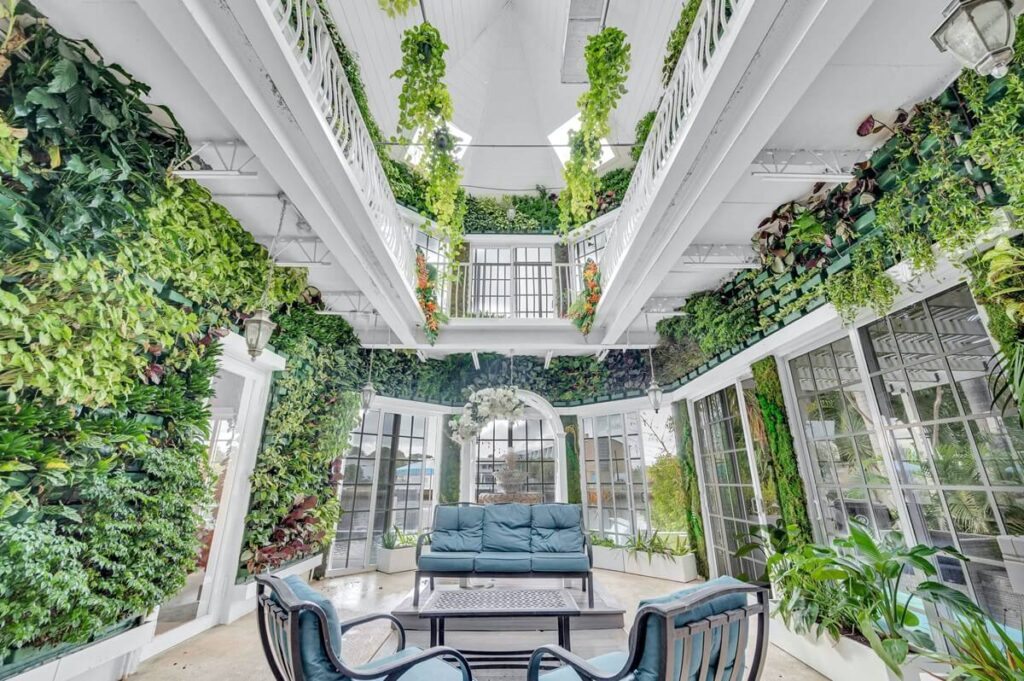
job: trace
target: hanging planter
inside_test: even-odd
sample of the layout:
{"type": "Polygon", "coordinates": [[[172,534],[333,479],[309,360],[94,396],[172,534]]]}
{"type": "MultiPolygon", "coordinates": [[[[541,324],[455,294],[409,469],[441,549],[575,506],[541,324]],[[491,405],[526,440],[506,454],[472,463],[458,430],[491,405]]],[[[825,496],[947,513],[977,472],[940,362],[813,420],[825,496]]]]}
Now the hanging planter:
{"type": "Polygon", "coordinates": [[[504,387],[480,389],[471,394],[460,415],[448,421],[451,432],[450,436],[453,441],[462,444],[474,438],[492,421],[499,420],[518,421],[522,419],[525,411],[525,403],[519,398],[516,387],[504,387]]]}

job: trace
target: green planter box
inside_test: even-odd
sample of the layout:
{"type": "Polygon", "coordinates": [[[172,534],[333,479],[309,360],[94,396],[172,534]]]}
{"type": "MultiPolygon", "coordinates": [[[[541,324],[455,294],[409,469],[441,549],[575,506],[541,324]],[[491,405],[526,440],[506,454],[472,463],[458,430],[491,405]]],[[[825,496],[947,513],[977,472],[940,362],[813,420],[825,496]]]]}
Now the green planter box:
{"type": "Polygon", "coordinates": [[[896,138],[892,138],[878,149],[869,159],[872,169],[879,173],[886,169],[893,160],[898,141],[896,138]]]}
{"type": "Polygon", "coordinates": [[[796,311],[786,316],[783,320],[783,325],[788,325],[798,320],[805,314],[801,311],[796,311]]]}
{"type": "Polygon", "coordinates": [[[753,282],[755,286],[760,284],[767,280],[771,273],[767,270],[760,272],[760,274],[756,276],[753,282]]]}
{"type": "Polygon", "coordinates": [[[919,145],[918,152],[922,158],[929,158],[941,145],[942,141],[938,136],[933,133],[931,133],[924,138],[919,145]]]}
{"type": "Polygon", "coordinates": [[[798,295],[798,291],[791,291],[780,298],[777,303],[780,309],[791,303],[797,299],[798,295]]]}
{"type": "Polygon", "coordinates": [[[889,191],[893,189],[898,182],[900,176],[899,172],[891,168],[888,168],[878,176],[877,181],[879,187],[884,191],[889,191]]]}
{"type": "Polygon", "coordinates": [[[763,331],[765,337],[766,337],[781,328],[781,324],[778,322],[774,322],[763,331]]]}
{"type": "Polygon", "coordinates": [[[821,272],[818,272],[801,285],[800,290],[803,293],[807,293],[822,285],[823,283],[823,276],[821,272]]]}
{"type": "Polygon", "coordinates": [[[793,272],[786,272],[776,279],[773,283],[773,288],[777,291],[787,284],[791,282],[793,278],[793,272]]]}
{"type": "Polygon", "coordinates": [[[767,288],[759,294],[758,293],[757,299],[759,302],[763,302],[769,299],[775,295],[775,291],[771,288],[767,288]]]}
{"type": "Polygon", "coordinates": [[[846,253],[839,258],[830,263],[826,269],[827,274],[832,275],[850,266],[852,261],[850,253],[846,253]]]}
{"type": "Polygon", "coordinates": [[[959,99],[951,88],[946,88],[937,99],[938,103],[944,108],[952,110],[958,110],[962,107],[959,99]]]}
{"type": "Polygon", "coordinates": [[[875,222],[877,215],[874,209],[872,208],[858,217],[853,226],[857,234],[864,234],[865,232],[874,228],[875,222]]]}
{"type": "Polygon", "coordinates": [[[824,294],[813,299],[805,306],[805,310],[809,312],[822,306],[828,302],[824,294]]]}
{"type": "Polygon", "coordinates": [[[764,309],[760,311],[760,315],[765,317],[769,317],[774,314],[778,311],[778,305],[774,303],[773,304],[764,309]]]}

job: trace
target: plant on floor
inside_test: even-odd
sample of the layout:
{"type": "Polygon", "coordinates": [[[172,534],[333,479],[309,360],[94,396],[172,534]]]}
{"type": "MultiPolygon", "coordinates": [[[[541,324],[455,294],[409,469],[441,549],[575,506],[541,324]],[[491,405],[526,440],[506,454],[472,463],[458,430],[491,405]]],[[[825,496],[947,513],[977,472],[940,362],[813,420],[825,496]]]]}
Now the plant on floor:
{"type": "Polygon", "coordinates": [[[449,127],[452,116],[452,102],[444,79],[446,71],[444,55],[448,48],[436,28],[426,21],[405,31],[402,40],[402,65],[392,76],[402,80],[402,89],[399,98],[399,129],[406,135],[401,139],[406,143],[419,144],[422,152],[418,166],[427,179],[424,200],[425,207],[436,217],[438,227],[437,234],[442,240],[448,255],[447,262],[454,262],[463,242],[463,220],[465,212],[465,199],[460,189],[461,171],[455,156],[456,139],[449,127]]]}
{"type": "Polygon", "coordinates": [[[441,324],[447,323],[447,316],[438,308],[436,291],[437,283],[437,273],[436,266],[427,263],[426,259],[421,250],[417,250],[416,259],[416,294],[419,305],[424,316],[424,323],[423,328],[427,341],[433,346],[436,342],[441,324]]]}
{"type": "Polygon", "coordinates": [[[403,532],[396,524],[390,529],[382,535],[380,545],[382,549],[392,550],[409,547],[414,547],[417,542],[417,535],[403,532]]]}
{"type": "Polygon", "coordinates": [[[887,272],[886,251],[885,243],[881,237],[872,237],[861,242],[860,246],[853,254],[852,267],[828,278],[825,285],[826,296],[846,323],[852,324],[861,308],[870,308],[876,315],[883,316],[890,311],[899,289],[896,283],[887,272]]]}
{"type": "Polygon", "coordinates": [[[630,47],[623,32],[613,27],[606,27],[600,32],[589,37],[584,51],[590,88],[580,96],[577,103],[580,113],[580,129],[569,134],[570,156],[564,167],[565,188],[559,197],[560,227],[566,234],[572,225],[582,224],[592,219],[596,208],[595,197],[600,186],[596,172],[602,153],[602,140],[610,133],[609,116],[623,94],[630,61],[630,47]]]}
{"type": "Polygon", "coordinates": [[[674,562],[677,555],[683,555],[688,552],[686,546],[678,537],[673,541],[660,536],[658,530],[652,531],[641,531],[629,537],[624,545],[629,556],[636,558],[641,554],[645,554],[648,562],[653,562],[654,555],[660,555],[674,562]]]}
{"type": "Polygon", "coordinates": [[[592,546],[606,548],[620,548],[611,538],[604,537],[592,532],[590,535],[590,542],[592,546]]]}
{"type": "Polygon", "coordinates": [[[754,383],[754,395],[764,427],[765,441],[764,454],[767,460],[764,466],[771,472],[769,478],[774,486],[773,494],[767,496],[777,499],[779,512],[784,523],[798,528],[804,542],[812,539],[811,524],[807,511],[808,503],[789,424],[776,361],[772,355],[754,363],[751,367],[754,383]]]}
{"type": "Polygon", "coordinates": [[[596,311],[602,295],[600,270],[597,263],[593,259],[588,259],[584,267],[582,276],[583,282],[583,288],[571,304],[568,311],[569,318],[585,337],[590,334],[596,315],[596,311]]]}
{"type": "Polygon", "coordinates": [[[288,370],[275,376],[261,447],[251,479],[251,496],[242,551],[240,577],[245,577],[318,553],[331,535],[339,514],[337,487],[341,480],[340,460],[359,413],[359,399],[353,390],[364,375],[355,337],[349,324],[340,317],[317,315],[318,305],[312,300],[290,304],[273,317],[279,326],[274,348],[289,358],[288,370]]]}
{"type": "Polygon", "coordinates": [[[678,62],[702,4],[702,0],[686,0],[677,23],[670,34],[666,47],[666,53],[663,61],[662,72],[662,85],[667,87],[670,83],[678,62]]]}

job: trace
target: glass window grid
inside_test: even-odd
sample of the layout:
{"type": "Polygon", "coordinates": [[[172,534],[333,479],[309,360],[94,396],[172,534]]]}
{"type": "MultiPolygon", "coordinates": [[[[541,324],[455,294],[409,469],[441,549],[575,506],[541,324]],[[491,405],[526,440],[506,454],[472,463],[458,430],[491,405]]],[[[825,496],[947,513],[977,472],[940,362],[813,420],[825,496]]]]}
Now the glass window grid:
{"type": "Polygon", "coordinates": [[[865,386],[849,337],[825,345],[792,360],[790,366],[800,408],[800,415],[828,538],[846,536],[850,518],[865,522],[876,533],[899,528],[898,515],[894,511],[891,486],[872,417],[865,408],[865,386]]]}
{"type": "Polygon", "coordinates": [[[592,531],[621,545],[638,532],[649,530],[648,488],[639,415],[635,412],[583,418],[583,480],[586,498],[587,527],[592,531]]]}
{"type": "Polygon", "coordinates": [[[432,476],[423,475],[432,458],[426,456],[426,417],[422,416],[367,410],[350,435],[350,447],[343,459],[344,476],[340,488],[340,507],[342,512],[337,525],[329,565],[330,570],[360,569],[375,563],[377,543],[384,532],[396,526],[408,533],[418,532],[424,519],[429,519],[432,476]],[[403,466],[420,466],[420,476],[411,475],[412,469],[400,470],[403,466]]]}
{"type": "Polygon", "coordinates": [[[729,386],[694,403],[698,454],[707,498],[708,526],[711,536],[717,574],[758,578],[764,571],[764,556],[753,554],[738,559],[734,555],[737,549],[747,542],[750,532],[760,524],[759,501],[752,478],[738,394],[735,386],[729,386]]]}
{"type": "MultiPolygon", "coordinates": [[[[448,263],[444,241],[418,228],[415,239],[417,249],[423,252],[426,262],[436,266],[439,272],[443,271],[448,263]]],[[[451,292],[451,286],[443,282],[437,288],[438,302],[440,309],[445,310],[449,309],[449,299],[451,292]]]]}
{"type": "Polygon", "coordinates": [[[589,258],[598,263],[606,245],[607,238],[605,230],[602,228],[593,231],[581,237],[573,243],[573,252],[574,260],[580,267],[584,266],[589,258]]]}
{"type": "MultiPolygon", "coordinates": [[[[904,531],[908,541],[962,547],[949,508],[950,493],[969,494],[974,501],[986,502],[997,532],[1003,532],[1007,521],[1000,500],[1019,516],[1024,486],[1016,484],[994,484],[979,454],[976,434],[969,427],[958,430],[970,456],[964,458],[979,478],[975,484],[943,484],[924,436],[930,427],[954,427],[973,422],[989,424],[1008,446],[1007,470],[1019,478],[1021,467],[1020,444],[1024,439],[1016,420],[1016,406],[1010,406],[1006,420],[992,409],[986,374],[993,347],[967,287],[960,285],[866,325],[851,334],[858,352],[862,351],[871,389],[868,397],[880,422],[867,430],[883,441],[874,443],[897,479],[889,481],[897,514],[912,526],[904,531]],[[942,390],[947,403],[939,412],[922,416],[910,380],[917,382],[931,375],[930,385],[917,391],[942,390]],[[901,439],[923,445],[924,457],[910,459],[899,448],[901,439]],[[941,523],[942,534],[928,530],[927,512],[941,523]],[[890,387],[902,387],[898,402],[892,402],[890,387]],[[970,383],[978,394],[970,396],[964,385],[970,383]]],[[[940,575],[944,582],[965,591],[996,619],[1017,628],[1021,617],[1019,597],[1013,593],[998,553],[987,556],[967,550],[972,557],[964,572],[957,561],[938,559],[940,575]]],[[[804,354],[788,363],[797,399],[811,385],[794,364],[812,353],[804,354]]],[[[820,504],[824,504],[819,474],[815,470],[814,481],[820,504]]],[[[813,467],[816,454],[808,437],[807,458],[813,467]]],[[[805,437],[810,427],[804,418],[805,402],[799,402],[805,437]]],[[[985,540],[990,549],[995,540],[985,540]]]]}
{"type": "Polygon", "coordinates": [[[527,418],[515,424],[497,420],[475,438],[476,459],[475,482],[477,502],[481,493],[494,493],[499,491],[494,474],[503,464],[498,453],[502,448],[513,449],[519,454],[518,467],[528,473],[523,492],[540,492],[543,503],[553,503],[556,499],[556,480],[557,466],[555,442],[552,432],[543,418],[527,418]]]}
{"type": "Polygon", "coordinates": [[[471,257],[471,312],[473,316],[486,317],[549,318],[556,317],[555,300],[555,268],[553,262],[553,249],[549,246],[525,247],[473,247],[471,257]]]}

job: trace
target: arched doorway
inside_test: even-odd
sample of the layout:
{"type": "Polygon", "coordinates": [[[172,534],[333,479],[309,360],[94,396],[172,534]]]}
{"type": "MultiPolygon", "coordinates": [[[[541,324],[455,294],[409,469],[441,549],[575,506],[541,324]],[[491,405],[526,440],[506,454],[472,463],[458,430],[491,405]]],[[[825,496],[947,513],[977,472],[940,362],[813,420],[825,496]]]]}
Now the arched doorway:
{"type": "Polygon", "coordinates": [[[489,423],[477,437],[462,445],[461,491],[460,498],[464,501],[478,502],[482,493],[492,493],[499,490],[493,474],[505,465],[505,453],[514,451],[518,459],[516,467],[526,473],[525,491],[538,493],[542,502],[563,502],[567,500],[567,485],[565,435],[560,419],[551,405],[541,395],[521,389],[517,393],[526,405],[525,418],[515,423],[499,420],[489,423]]]}

